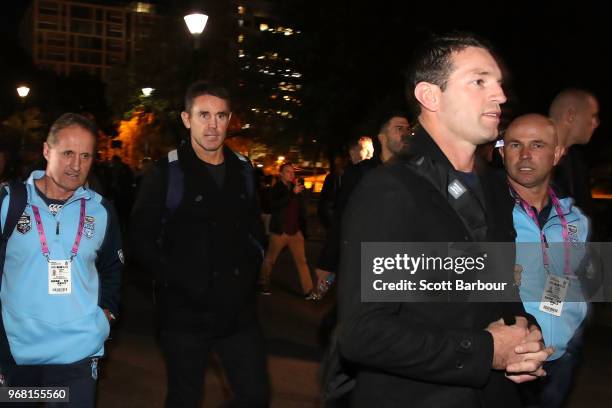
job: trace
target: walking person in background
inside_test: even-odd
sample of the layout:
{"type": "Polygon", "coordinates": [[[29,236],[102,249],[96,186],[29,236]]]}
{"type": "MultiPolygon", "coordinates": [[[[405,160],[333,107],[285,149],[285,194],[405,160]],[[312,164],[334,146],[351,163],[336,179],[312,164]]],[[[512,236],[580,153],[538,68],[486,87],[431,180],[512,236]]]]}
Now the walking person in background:
{"type": "Polygon", "coordinates": [[[306,212],[303,194],[304,186],[296,180],[294,168],[291,163],[284,163],[280,168],[279,180],[272,188],[270,192],[270,199],[272,214],[270,224],[270,236],[268,249],[263,262],[260,279],[260,293],[267,295],[271,294],[270,284],[273,267],[281,251],[287,246],[292,254],[299,276],[302,290],[306,300],[316,300],[317,298],[313,290],[313,281],[305,254],[306,212]]]}

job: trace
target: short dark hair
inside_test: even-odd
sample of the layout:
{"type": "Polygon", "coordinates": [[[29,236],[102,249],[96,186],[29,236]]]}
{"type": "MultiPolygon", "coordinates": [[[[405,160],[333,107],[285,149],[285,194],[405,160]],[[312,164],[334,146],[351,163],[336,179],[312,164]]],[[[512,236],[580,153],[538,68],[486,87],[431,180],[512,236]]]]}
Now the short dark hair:
{"type": "Polygon", "coordinates": [[[293,164],[289,162],[286,162],[282,164],[279,168],[279,172],[282,172],[285,167],[290,166],[292,168],[293,168],[293,164]]]}
{"type": "Polygon", "coordinates": [[[57,136],[59,132],[68,127],[77,126],[89,132],[94,139],[94,145],[97,141],[98,129],[95,123],[82,115],[74,113],[64,113],[52,124],[46,139],[46,143],[51,147],[57,144],[57,136]]]}
{"type": "Polygon", "coordinates": [[[383,112],[379,117],[378,120],[378,126],[377,130],[380,134],[389,124],[392,119],[396,117],[404,118],[409,121],[409,116],[407,112],[401,109],[394,109],[383,112]]]}
{"type": "Polygon", "coordinates": [[[184,100],[185,110],[187,113],[191,113],[193,102],[197,97],[204,95],[211,95],[217,97],[226,101],[231,112],[231,102],[228,90],[221,86],[205,81],[198,81],[191,84],[186,91],[184,100]]]}
{"type": "Polygon", "coordinates": [[[417,84],[421,82],[428,82],[438,86],[444,90],[453,67],[451,57],[453,53],[461,51],[469,47],[475,47],[484,49],[492,52],[492,48],[489,43],[473,34],[462,32],[452,32],[452,33],[441,35],[434,35],[414,52],[408,75],[407,91],[410,95],[417,84]]]}

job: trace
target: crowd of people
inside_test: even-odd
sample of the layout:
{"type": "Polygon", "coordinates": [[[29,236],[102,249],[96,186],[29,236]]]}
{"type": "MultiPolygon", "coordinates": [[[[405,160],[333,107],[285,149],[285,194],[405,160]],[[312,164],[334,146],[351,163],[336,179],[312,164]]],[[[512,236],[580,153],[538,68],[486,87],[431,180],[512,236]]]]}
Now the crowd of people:
{"type": "MultiPolygon", "coordinates": [[[[46,168],[32,171],[24,183],[15,181],[7,154],[0,152],[0,170],[3,175],[0,221],[3,228],[0,300],[0,384],[11,387],[70,387],[70,406],[94,407],[98,365],[112,323],[120,317],[119,297],[123,264],[122,228],[129,224],[130,255],[154,280],[156,322],[167,373],[166,407],[201,407],[209,352],[218,354],[232,391],[228,407],[269,407],[271,397],[264,338],[255,309],[258,294],[272,296],[271,278],[278,255],[286,245],[292,253],[305,300],[318,300],[333,282],[338,283],[337,306],[325,320],[329,330],[321,401],[329,407],[560,407],[570,389],[589,305],[586,299],[546,310],[527,290],[543,294],[560,285],[582,290],[577,270],[583,259],[565,262],[566,253],[549,249],[548,243],[586,243],[590,238],[588,192],[584,192],[584,159],[573,154],[572,146],[588,143],[599,122],[597,97],[580,89],[563,90],[552,103],[549,116],[532,113],[515,118],[500,137],[501,106],[506,102],[502,71],[488,43],[467,33],[433,37],[416,52],[407,86],[410,101],[420,111],[412,124],[404,110],[392,110],[380,119],[376,140],[360,137],[348,144],[349,160],[340,158],[325,182],[318,213],[328,234],[312,274],[306,259],[304,189],[290,163],[282,164],[278,179],[265,199],[271,215],[266,237],[255,171],[248,159],[224,145],[232,112],[230,95],[225,88],[206,82],[195,82],[187,89],[181,118],[189,136],[136,181],[127,166],[116,156],[104,169],[93,170],[97,129],[88,118],[68,112],[53,123],[43,147],[46,168]],[[429,242],[516,243],[516,256],[504,265],[505,276],[513,283],[513,302],[362,302],[362,243],[429,242]],[[477,154],[478,146],[497,142],[501,147],[493,152],[502,168],[497,169],[477,154]],[[519,243],[538,243],[536,252],[521,253],[519,243]]],[[[555,292],[553,305],[563,305],[566,296],[555,292]]]]}

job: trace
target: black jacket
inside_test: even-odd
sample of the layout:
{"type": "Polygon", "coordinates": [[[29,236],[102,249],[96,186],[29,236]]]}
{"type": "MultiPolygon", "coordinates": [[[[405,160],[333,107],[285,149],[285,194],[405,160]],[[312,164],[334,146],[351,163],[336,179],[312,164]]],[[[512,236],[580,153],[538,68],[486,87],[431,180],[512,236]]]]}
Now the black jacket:
{"type": "Polygon", "coordinates": [[[590,168],[585,153],[585,146],[574,145],[569,148],[567,152],[561,159],[555,168],[554,177],[554,183],[556,187],[560,188],[562,192],[574,198],[576,206],[580,207],[589,217],[593,217],[593,201],[591,193],[590,168]]]}
{"type": "MultiPolygon", "coordinates": [[[[399,159],[393,163],[380,166],[365,177],[353,193],[346,209],[342,225],[342,246],[339,282],[339,347],[342,355],[357,370],[357,384],[351,397],[354,407],[510,407],[521,406],[515,385],[500,372],[492,370],[493,337],[484,330],[490,323],[504,317],[511,323],[514,315],[526,315],[521,303],[363,303],[360,298],[360,247],[362,242],[460,242],[473,240],[473,231],[469,231],[443,195],[429,182],[407,167],[405,162],[399,159]]],[[[480,177],[485,206],[486,240],[490,242],[514,242],[515,235],[512,218],[512,205],[505,181],[483,173],[480,177]]],[[[410,149],[412,157],[425,156],[445,171],[454,171],[449,161],[427,133],[422,129],[413,137],[410,149]]],[[[512,274],[514,257],[511,253],[508,268],[509,280],[512,274]]]]}
{"type": "Polygon", "coordinates": [[[364,176],[369,172],[382,164],[382,162],[378,156],[369,159],[363,160],[355,165],[352,165],[347,168],[342,178],[342,184],[337,194],[331,226],[329,228],[325,242],[322,248],[317,261],[317,267],[330,272],[337,273],[340,259],[340,234],[342,217],[347,204],[352,193],[364,176]]]}
{"type": "Polygon", "coordinates": [[[184,187],[182,201],[163,226],[168,178],[168,159],[161,160],[144,178],[131,217],[131,231],[133,250],[142,265],[157,281],[157,301],[160,327],[168,329],[204,331],[222,335],[233,331],[243,322],[255,318],[254,304],[256,282],[262,258],[259,247],[263,241],[263,230],[256,196],[248,191],[244,165],[230,149],[224,147],[225,167],[224,185],[219,188],[202,161],[198,159],[189,143],[183,143],[178,150],[179,162],[184,174],[184,187]]]}
{"type": "Polygon", "coordinates": [[[298,223],[299,229],[306,238],[307,233],[306,228],[306,212],[304,200],[304,192],[296,195],[293,191],[293,187],[288,187],[282,182],[279,179],[270,190],[271,214],[270,224],[269,228],[270,232],[277,234],[282,234],[285,229],[285,215],[286,209],[291,199],[296,198],[298,201],[298,223]]]}

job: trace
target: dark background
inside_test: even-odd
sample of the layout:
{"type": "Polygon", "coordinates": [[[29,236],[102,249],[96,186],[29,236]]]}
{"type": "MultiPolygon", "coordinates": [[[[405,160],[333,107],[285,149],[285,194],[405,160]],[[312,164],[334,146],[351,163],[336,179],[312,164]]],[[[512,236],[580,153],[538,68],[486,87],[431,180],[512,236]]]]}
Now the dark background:
{"type": "MultiPolygon", "coordinates": [[[[336,148],[349,137],[370,129],[380,107],[401,104],[404,99],[403,71],[412,51],[429,33],[456,30],[470,31],[483,36],[494,43],[507,67],[506,90],[509,97],[506,119],[528,111],[546,113],[549,103],[557,92],[568,86],[584,87],[593,91],[600,100],[601,124],[588,148],[588,153],[594,165],[605,164],[612,150],[609,134],[610,84],[612,37],[609,32],[609,19],[599,3],[587,1],[570,3],[554,2],[433,2],[379,1],[373,2],[335,1],[277,0],[277,4],[288,21],[301,29],[302,35],[298,52],[304,80],[303,110],[302,117],[313,132],[324,128],[327,135],[321,139],[336,148]]],[[[54,88],[45,87],[45,94],[37,93],[36,82],[51,74],[42,74],[33,68],[29,56],[19,46],[18,25],[28,1],[7,0],[1,3],[0,30],[0,119],[11,113],[19,102],[14,89],[17,82],[27,80],[32,84],[32,99],[60,110],[69,109],[91,110],[102,116],[109,112],[104,97],[104,85],[88,86],[85,93],[82,85],[87,78],[54,79],[54,88]]],[[[179,15],[197,4],[202,10],[215,9],[217,0],[196,2],[157,0],[160,12],[179,15]]]]}

